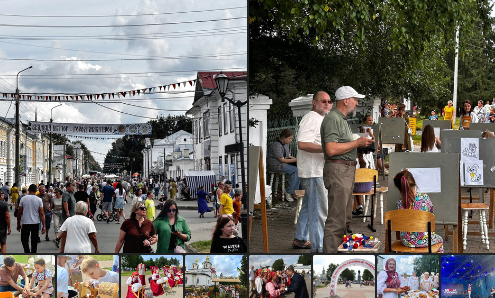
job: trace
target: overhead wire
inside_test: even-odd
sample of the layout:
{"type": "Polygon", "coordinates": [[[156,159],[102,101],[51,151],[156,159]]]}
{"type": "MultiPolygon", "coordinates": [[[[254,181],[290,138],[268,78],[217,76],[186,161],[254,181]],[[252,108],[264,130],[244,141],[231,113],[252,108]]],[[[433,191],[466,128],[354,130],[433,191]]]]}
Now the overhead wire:
{"type": "Polygon", "coordinates": [[[153,13],[129,14],[102,15],[33,15],[11,14],[0,14],[0,16],[11,17],[17,17],[40,18],[94,18],[125,17],[146,16],[169,15],[178,14],[193,13],[208,12],[228,10],[247,8],[247,6],[238,6],[234,7],[225,8],[207,9],[202,10],[180,11],[175,12],[153,13]]]}
{"type": "Polygon", "coordinates": [[[158,117],[159,116],[155,117],[152,117],[136,115],[120,111],[114,109],[109,107],[104,106],[96,102],[92,102],[94,103],[95,103],[95,104],[100,106],[111,110],[116,112],[124,114],[133,116],[142,118],[153,119],[157,119],[158,117]]]}
{"type": "Polygon", "coordinates": [[[157,110],[166,111],[182,111],[184,112],[189,110],[190,109],[182,110],[176,110],[166,109],[152,108],[140,106],[124,103],[122,101],[122,104],[126,105],[140,108],[145,109],[157,110]]]}

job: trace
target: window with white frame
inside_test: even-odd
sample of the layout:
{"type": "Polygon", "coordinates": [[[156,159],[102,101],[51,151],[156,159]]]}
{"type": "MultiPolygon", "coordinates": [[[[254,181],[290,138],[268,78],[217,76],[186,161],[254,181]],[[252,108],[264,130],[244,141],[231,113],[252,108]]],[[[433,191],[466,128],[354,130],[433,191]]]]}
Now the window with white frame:
{"type": "Polygon", "coordinates": [[[223,128],[222,121],[222,115],[221,110],[222,112],[222,108],[220,105],[218,108],[218,126],[219,136],[222,136],[222,126],[223,128]]]}
{"type": "Polygon", "coordinates": [[[201,144],[202,140],[202,118],[199,118],[198,121],[198,129],[199,141],[201,144]]]}
{"type": "Polygon", "coordinates": [[[193,132],[195,139],[195,143],[198,144],[199,135],[198,134],[198,120],[195,120],[194,123],[194,132],[193,132]]]}
{"type": "Polygon", "coordinates": [[[235,131],[235,106],[231,104],[230,105],[230,131],[233,132],[235,131]]]}
{"type": "Polygon", "coordinates": [[[210,137],[210,112],[208,109],[203,115],[203,123],[204,137],[205,139],[210,137]]]}
{"type": "Polygon", "coordinates": [[[227,103],[224,103],[223,106],[224,128],[224,134],[227,135],[228,133],[228,110],[227,103]]]}

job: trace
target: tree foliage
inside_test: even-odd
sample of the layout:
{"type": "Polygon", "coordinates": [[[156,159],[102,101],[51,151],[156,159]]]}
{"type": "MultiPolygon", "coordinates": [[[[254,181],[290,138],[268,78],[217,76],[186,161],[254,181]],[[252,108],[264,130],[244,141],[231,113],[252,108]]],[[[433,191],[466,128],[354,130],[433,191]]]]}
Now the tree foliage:
{"type": "Polygon", "coordinates": [[[346,268],[341,272],[340,277],[344,280],[349,280],[353,281],[356,277],[356,273],[355,271],[348,268],[346,268]]]}
{"type": "Polygon", "coordinates": [[[284,261],[281,257],[280,259],[275,260],[272,266],[272,269],[276,271],[282,270],[286,269],[284,267],[284,261]]]}
{"type": "Polygon", "coordinates": [[[369,281],[374,280],[374,276],[368,269],[364,269],[362,276],[362,280],[369,281]]]}
{"type": "Polygon", "coordinates": [[[239,277],[242,285],[245,287],[247,287],[248,283],[248,274],[247,276],[248,271],[248,267],[249,261],[247,255],[243,255],[241,259],[241,266],[240,270],[241,272],[239,277]]]}
{"type": "Polygon", "coordinates": [[[298,259],[298,263],[304,265],[311,265],[312,263],[312,256],[310,255],[300,255],[298,259]]]}
{"type": "Polygon", "coordinates": [[[427,272],[432,273],[430,272],[438,273],[439,271],[439,258],[433,255],[423,255],[419,258],[415,258],[413,262],[414,270],[415,271],[417,272],[417,276],[420,276],[422,273],[427,272]]]}
{"type": "Polygon", "coordinates": [[[329,280],[330,282],[333,273],[338,266],[338,264],[336,264],[330,263],[326,271],[326,276],[327,280],[329,280]]]}

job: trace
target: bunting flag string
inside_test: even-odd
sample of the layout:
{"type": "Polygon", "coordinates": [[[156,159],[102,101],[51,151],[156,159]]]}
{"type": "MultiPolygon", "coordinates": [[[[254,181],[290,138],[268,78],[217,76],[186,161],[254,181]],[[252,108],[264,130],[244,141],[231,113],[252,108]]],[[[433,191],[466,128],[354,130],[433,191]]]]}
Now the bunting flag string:
{"type": "Polygon", "coordinates": [[[119,156],[107,155],[107,154],[94,151],[88,150],[88,151],[96,154],[103,155],[113,158],[124,159],[129,159],[129,157],[123,157],[119,156]]]}
{"type": "MultiPolygon", "coordinates": [[[[186,87],[187,85],[194,86],[196,85],[197,79],[176,83],[133,90],[125,91],[97,93],[59,93],[55,94],[47,93],[25,93],[19,94],[19,99],[31,101],[31,100],[46,101],[76,101],[83,100],[90,101],[112,99],[117,95],[118,98],[127,96],[129,97],[142,94],[155,94],[158,87],[160,93],[175,90],[181,86],[186,87]]],[[[15,98],[16,94],[14,93],[1,93],[2,98],[15,98]]]]}
{"type": "Polygon", "coordinates": [[[53,133],[53,135],[63,136],[72,138],[85,139],[90,139],[103,140],[107,139],[116,140],[121,138],[109,137],[90,137],[74,135],[61,134],[53,133]]]}

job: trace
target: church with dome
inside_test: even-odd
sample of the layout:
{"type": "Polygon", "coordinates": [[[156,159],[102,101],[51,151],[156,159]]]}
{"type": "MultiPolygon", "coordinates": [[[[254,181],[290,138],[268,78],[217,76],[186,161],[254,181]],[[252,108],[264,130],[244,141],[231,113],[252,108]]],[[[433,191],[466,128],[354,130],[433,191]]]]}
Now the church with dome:
{"type": "Polygon", "coordinates": [[[217,277],[215,269],[212,265],[209,259],[209,256],[207,256],[205,261],[201,264],[201,268],[198,263],[198,259],[196,258],[190,269],[186,268],[185,277],[184,282],[186,287],[209,285],[213,285],[212,279],[217,277]]]}

